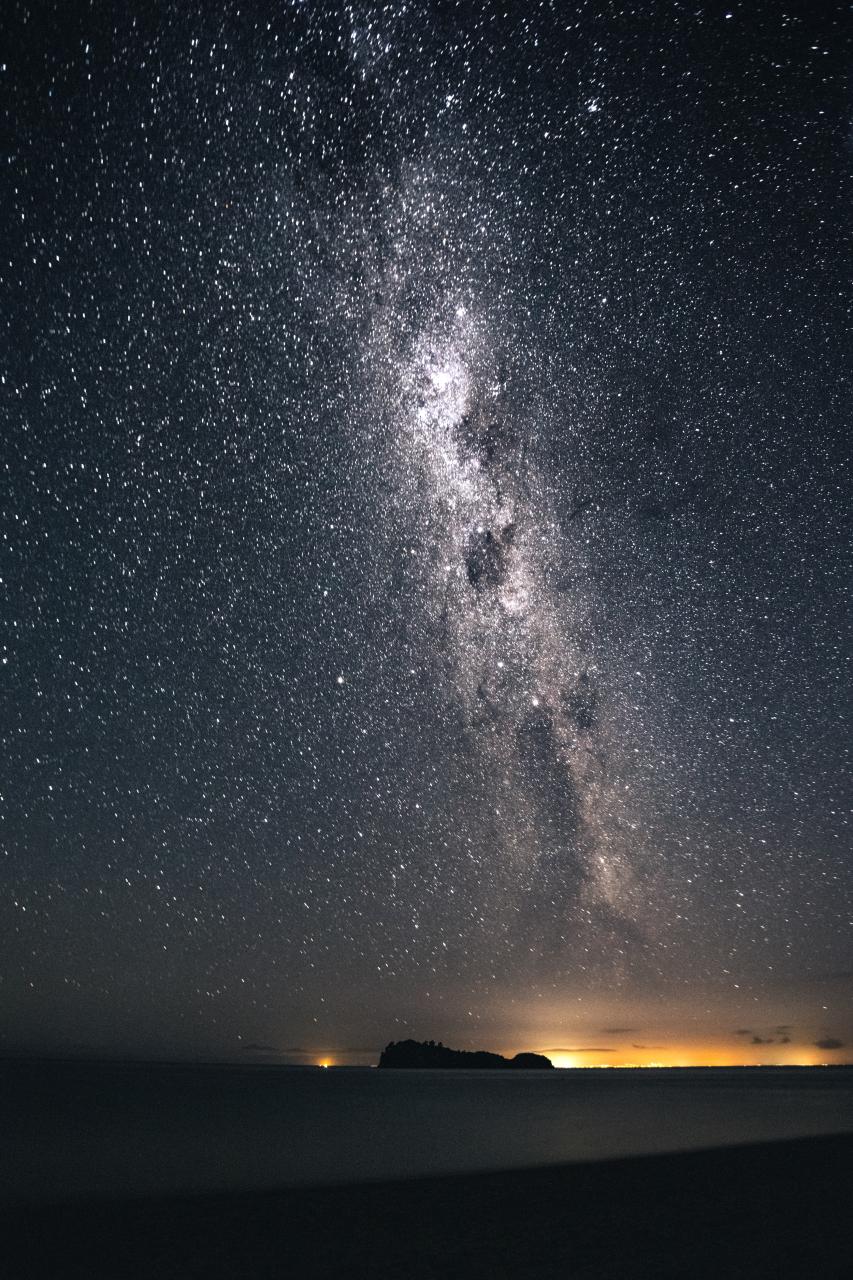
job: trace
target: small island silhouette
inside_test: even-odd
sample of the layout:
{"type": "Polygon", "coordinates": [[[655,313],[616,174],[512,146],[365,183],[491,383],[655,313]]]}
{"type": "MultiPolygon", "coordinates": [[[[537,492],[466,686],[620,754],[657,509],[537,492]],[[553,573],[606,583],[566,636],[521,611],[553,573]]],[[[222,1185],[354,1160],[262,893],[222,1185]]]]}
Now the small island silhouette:
{"type": "Polygon", "coordinates": [[[485,1051],[469,1051],[453,1050],[436,1041],[418,1042],[410,1039],[397,1042],[390,1042],[381,1053],[378,1066],[382,1068],[407,1068],[422,1069],[426,1068],[453,1069],[553,1069],[553,1064],[545,1055],[529,1052],[522,1052],[509,1059],[497,1054],[485,1051]]]}

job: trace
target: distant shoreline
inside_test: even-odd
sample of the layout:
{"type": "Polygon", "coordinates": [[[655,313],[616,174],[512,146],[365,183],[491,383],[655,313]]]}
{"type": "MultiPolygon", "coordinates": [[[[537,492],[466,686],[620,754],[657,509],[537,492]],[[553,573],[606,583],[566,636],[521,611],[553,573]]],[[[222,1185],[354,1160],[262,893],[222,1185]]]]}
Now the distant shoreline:
{"type": "MultiPolygon", "coordinates": [[[[121,1067],[176,1067],[224,1069],[249,1067],[306,1071],[332,1070],[361,1071],[375,1070],[379,1063],[295,1062],[264,1055],[216,1059],[168,1058],[134,1058],[75,1055],[0,1054],[0,1067],[23,1065],[75,1065],[121,1067]]],[[[750,1063],[693,1065],[628,1065],[576,1064],[569,1066],[552,1065],[552,1070],[562,1072],[653,1073],[757,1071],[800,1072],[853,1069],[853,1062],[794,1064],[750,1063]]]]}

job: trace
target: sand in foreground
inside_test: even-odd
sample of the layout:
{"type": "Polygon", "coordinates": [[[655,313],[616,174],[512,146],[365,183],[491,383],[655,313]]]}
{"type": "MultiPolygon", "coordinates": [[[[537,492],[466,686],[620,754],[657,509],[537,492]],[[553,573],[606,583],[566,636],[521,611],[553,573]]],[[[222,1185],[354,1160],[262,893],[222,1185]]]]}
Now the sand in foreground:
{"type": "Polygon", "coordinates": [[[311,1189],[4,1209],[2,1220],[6,1278],[175,1278],[356,1277],[583,1277],[589,1280],[613,1277],[849,1277],[853,1255],[853,1134],[528,1170],[311,1189]]]}

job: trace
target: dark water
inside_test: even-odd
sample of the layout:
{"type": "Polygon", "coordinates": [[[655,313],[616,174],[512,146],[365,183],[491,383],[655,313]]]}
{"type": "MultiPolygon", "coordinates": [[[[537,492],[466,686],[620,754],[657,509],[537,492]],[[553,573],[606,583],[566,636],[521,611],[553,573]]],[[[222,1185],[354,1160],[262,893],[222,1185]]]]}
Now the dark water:
{"type": "Polygon", "coordinates": [[[0,1064],[0,1195],[7,1199],[49,1199],[329,1183],[454,1171],[509,1168],[820,1134],[853,1132],[853,1069],[588,1070],[543,1072],[413,1072],[39,1062],[0,1064]]]}

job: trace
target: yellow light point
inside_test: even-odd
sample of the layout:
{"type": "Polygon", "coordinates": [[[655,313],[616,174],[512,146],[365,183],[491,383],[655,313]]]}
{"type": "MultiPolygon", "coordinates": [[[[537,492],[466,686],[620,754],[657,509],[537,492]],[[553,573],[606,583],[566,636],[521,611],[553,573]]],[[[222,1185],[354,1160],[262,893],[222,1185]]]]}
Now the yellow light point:
{"type": "Polygon", "coordinates": [[[330,1061],[332,1060],[324,1059],[319,1061],[317,1065],[323,1069],[327,1069],[334,1064],[330,1061]]]}
{"type": "Polygon", "coordinates": [[[583,1065],[578,1059],[576,1055],[568,1054],[551,1054],[550,1057],[555,1068],[574,1068],[583,1065]]]}

